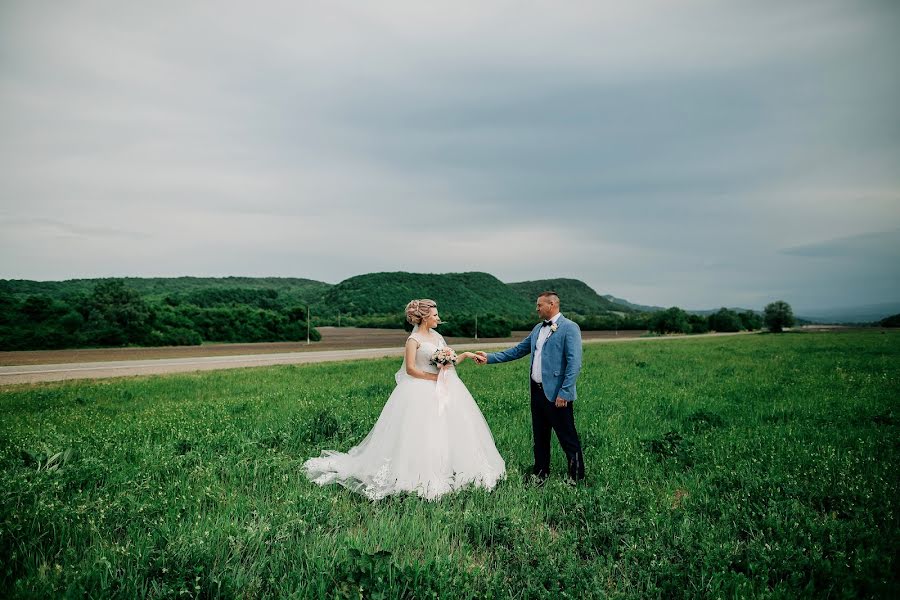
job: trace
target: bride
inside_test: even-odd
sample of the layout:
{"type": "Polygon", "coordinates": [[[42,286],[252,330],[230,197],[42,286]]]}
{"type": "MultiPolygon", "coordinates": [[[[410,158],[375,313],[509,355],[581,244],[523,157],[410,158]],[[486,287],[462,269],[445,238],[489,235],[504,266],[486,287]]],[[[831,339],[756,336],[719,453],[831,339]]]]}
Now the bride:
{"type": "MultiPolygon", "coordinates": [[[[505,475],[505,462],[496,449],[491,432],[480,410],[452,364],[439,368],[433,364],[432,357],[438,349],[449,349],[442,336],[433,330],[441,321],[434,300],[412,300],[406,307],[407,320],[415,326],[406,343],[403,364],[395,376],[396,385],[373,428],[364,439],[346,453],[324,450],[320,457],[308,459],[303,466],[306,476],[319,485],[338,483],[375,501],[399,492],[415,492],[421,497],[431,500],[470,484],[491,490],[505,475]]],[[[467,359],[475,360],[475,354],[465,352],[457,356],[457,364],[467,359]]]]}

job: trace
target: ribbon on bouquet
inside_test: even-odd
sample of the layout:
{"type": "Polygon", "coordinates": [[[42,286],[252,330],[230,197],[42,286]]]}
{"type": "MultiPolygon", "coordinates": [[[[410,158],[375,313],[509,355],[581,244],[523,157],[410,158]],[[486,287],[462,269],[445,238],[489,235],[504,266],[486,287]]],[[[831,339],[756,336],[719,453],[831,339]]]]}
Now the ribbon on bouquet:
{"type": "Polygon", "coordinates": [[[443,415],[447,403],[449,399],[449,392],[447,380],[447,373],[449,366],[444,368],[439,368],[436,385],[438,411],[438,415],[443,415]]]}

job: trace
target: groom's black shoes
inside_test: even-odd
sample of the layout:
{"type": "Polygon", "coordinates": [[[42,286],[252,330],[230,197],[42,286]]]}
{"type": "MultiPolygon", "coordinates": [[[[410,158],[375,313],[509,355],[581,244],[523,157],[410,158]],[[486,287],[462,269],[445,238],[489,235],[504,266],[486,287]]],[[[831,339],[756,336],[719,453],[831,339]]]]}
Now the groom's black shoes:
{"type": "Polygon", "coordinates": [[[531,468],[531,474],[534,476],[546,480],[549,476],[549,469],[539,467],[536,465],[531,468]]]}
{"type": "Polygon", "coordinates": [[[528,474],[526,481],[527,485],[531,487],[535,487],[539,488],[544,486],[546,483],[549,475],[528,474]]]}

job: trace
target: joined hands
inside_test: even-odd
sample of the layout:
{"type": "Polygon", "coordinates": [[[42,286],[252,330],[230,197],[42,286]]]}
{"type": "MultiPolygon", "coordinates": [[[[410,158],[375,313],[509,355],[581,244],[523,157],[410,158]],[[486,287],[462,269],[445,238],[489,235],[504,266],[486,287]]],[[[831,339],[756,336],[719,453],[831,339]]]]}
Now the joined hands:
{"type": "Polygon", "coordinates": [[[458,363],[467,358],[471,359],[477,364],[483,364],[486,362],[486,358],[483,353],[464,352],[458,355],[458,363]]]}

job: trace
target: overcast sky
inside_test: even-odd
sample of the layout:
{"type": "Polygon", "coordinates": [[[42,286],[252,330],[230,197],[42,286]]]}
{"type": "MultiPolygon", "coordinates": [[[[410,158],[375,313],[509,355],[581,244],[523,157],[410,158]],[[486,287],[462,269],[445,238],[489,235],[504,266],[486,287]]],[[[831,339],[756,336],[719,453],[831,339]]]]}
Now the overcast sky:
{"type": "Polygon", "coordinates": [[[0,4],[0,277],[46,280],[114,276],[292,276],[336,282],[354,275],[379,271],[451,272],[486,271],[506,282],[568,276],[634,302],[695,308],[737,305],[756,308],[781,297],[801,310],[900,300],[900,1],[446,2],[55,2],[3,0],[0,4]]]}

